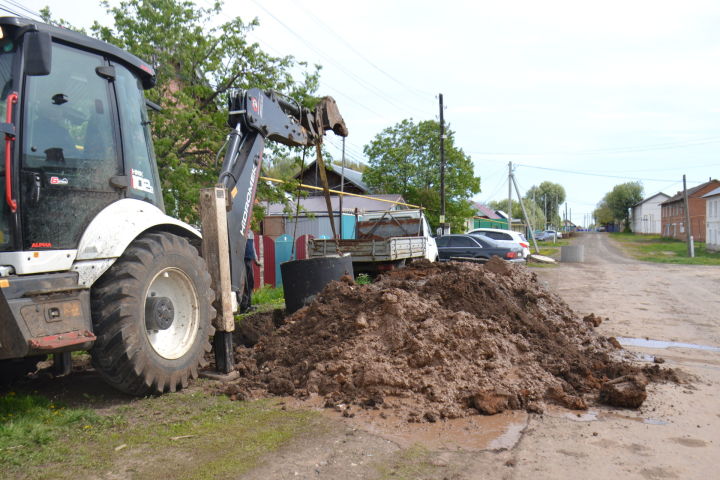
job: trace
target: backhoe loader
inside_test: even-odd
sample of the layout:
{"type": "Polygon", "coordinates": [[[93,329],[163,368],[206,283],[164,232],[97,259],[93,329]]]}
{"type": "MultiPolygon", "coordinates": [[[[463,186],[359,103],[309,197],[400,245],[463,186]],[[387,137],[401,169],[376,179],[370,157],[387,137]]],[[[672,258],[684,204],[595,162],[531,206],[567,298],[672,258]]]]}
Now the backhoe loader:
{"type": "MultiPolygon", "coordinates": [[[[199,230],[165,213],[149,126],[147,106],[157,107],[145,99],[143,91],[154,86],[156,79],[152,66],[122,49],[76,32],[17,17],[1,17],[0,22],[0,112],[4,112],[4,150],[0,178],[0,371],[6,375],[28,368],[51,353],[59,360],[76,350],[90,350],[93,366],[107,382],[124,392],[139,395],[176,391],[197,375],[215,334],[215,345],[228,345],[229,332],[213,332],[215,295],[206,263],[197,251],[203,240],[199,230]]],[[[229,139],[218,183],[228,193],[227,231],[233,293],[242,292],[245,283],[243,257],[266,139],[290,146],[318,145],[327,129],[345,137],[348,132],[333,100],[326,96],[313,112],[278,94],[254,89],[232,93],[229,102],[229,139]]],[[[219,353],[232,356],[232,348],[219,353]]]]}

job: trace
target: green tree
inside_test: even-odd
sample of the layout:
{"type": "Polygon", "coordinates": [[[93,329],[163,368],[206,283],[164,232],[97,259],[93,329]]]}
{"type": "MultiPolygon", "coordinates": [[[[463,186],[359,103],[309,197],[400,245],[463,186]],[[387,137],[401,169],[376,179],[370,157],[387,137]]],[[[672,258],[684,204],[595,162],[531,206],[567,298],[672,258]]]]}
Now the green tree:
{"type": "Polygon", "coordinates": [[[614,218],[613,214],[611,210],[608,206],[605,200],[604,200],[599,203],[597,208],[593,211],[593,216],[597,224],[602,225],[610,224],[614,222],[614,218]]]}
{"type": "Polygon", "coordinates": [[[565,202],[566,196],[565,189],[559,184],[548,181],[544,181],[538,186],[532,186],[526,193],[525,198],[533,201],[541,210],[546,218],[546,221],[551,223],[558,227],[561,225],[560,210],[560,206],[565,202]]]}
{"type": "MultiPolygon", "coordinates": [[[[103,3],[114,20],[114,26],[94,24],[91,31],[98,38],[118,46],[151,63],[157,72],[157,87],[145,92],[149,99],[163,106],[163,111],[150,114],[156,155],[168,213],[190,222],[197,222],[198,189],[215,184],[219,168],[215,163],[216,152],[221,148],[227,135],[226,116],[227,93],[235,89],[255,87],[282,91],[307,106],[312,106],[319,79],[319,66],[309,67],[291,56],[275,57],[268,54],[247,39],[247,33],[258,25],[256,18],[248,23],[237,17],[218,24],[223,4],[218,0],[208,7],[198,7],[192,1],[172,0],[126,0],[114,7],[103,3]]],[[[277,187],[260,182],[257,196],[262,199],[281,199],[283,194],[277,187]]],[[[271,148],[265,158],[271,165],[273,158],[300,158],[287,148],[271,148]]],[[[45,21],[50,19],[50,11],[43,9],[45,21]]]]}
{"type": "Polygon", "coordinates": [[[643,185],[639,182],[627,182],[615,186],[612,190],[605,195],[603,201],[611,213],[614,219],[624,224],[626,229],[629,229],[629,208],[643,199],[643,185]]]}
{"type": "MultiPolygon", "coordinates": [[[[524,205],[530,221],[530,225],[535,229],[540,229],[544,228],[545,222],[545,218],[541,209],[534,203],[526,198],[524,201],[524,205]]],[[[523,221],[527,226],[528,222],[525,218],[520,203],[512,199],[512,217],[518,219],[523,219],[523,221]]],[[[506,199],[498,201],[493,201],[489,202],[489,206],[494,209],[508,212],[507,205],[509,200],[506,199]]]]}
{"type": "MultiPolygon", "coordinates": [[[[430,120],[414,123],[410,118],[382,131],[363,149],[369,160],[368,165],[363,174],[363,179],[375,193],[401,193],[408,203],[420,205],[427,208],[427,216],[433,226],[439,226],[440,202],[440,153],[439,122],[430,120]]],[[[472,159],[459,148],[455,146],[454,132],[448,128],[446,132],[447,137],[444,143],[446,167],[445,174],[446,206],[446,221],[451,224],[452,231],[464,231],[464,221],[473,215],[470,197],[480,192],[480,178],[474,176],[472,159]]]]}

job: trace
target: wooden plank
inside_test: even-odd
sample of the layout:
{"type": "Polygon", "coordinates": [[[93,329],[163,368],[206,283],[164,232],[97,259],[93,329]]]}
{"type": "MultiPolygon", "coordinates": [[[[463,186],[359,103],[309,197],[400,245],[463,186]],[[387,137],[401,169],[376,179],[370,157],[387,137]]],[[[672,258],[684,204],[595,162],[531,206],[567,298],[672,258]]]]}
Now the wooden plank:
{"type": "Polygon", "coordinates": [[[222,332],[232,332],[235,327],[233,312],[233,307],[230,270],[229,243],[227,225],[227,193],[225,189],[220,187],[201,189],[200,196],[200,213],[203,237],[202,244],[202,255],[207,263],[216,297],[214,305],[218,314],[213,322],[216,329],[222,332]]]}

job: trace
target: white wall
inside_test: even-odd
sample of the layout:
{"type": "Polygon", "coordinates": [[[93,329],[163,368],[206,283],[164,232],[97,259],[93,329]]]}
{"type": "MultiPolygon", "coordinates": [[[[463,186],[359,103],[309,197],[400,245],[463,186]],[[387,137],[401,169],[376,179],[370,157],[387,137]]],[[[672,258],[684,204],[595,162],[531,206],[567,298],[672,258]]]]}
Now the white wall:
{"type": "Polygon", "coordinates": [[[633,208],[632,213],[632,229],[634,233],[643,234],[661,234],[661,209],[660,204],[670,197],[658,195],[633,208]]]}
{"type": "Polygon", "coordinates": [[[716,196],[706,198],[706,248],[712,250],[720,250],[720,195],[714,195],[716,196]]]}

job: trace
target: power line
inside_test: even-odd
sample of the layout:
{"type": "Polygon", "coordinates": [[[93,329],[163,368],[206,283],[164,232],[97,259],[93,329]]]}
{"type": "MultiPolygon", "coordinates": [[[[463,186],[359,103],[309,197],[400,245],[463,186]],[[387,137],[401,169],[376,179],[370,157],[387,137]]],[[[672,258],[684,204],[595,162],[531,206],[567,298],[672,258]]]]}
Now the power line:
{"type": "Polygon", "coordinates": [[[470,154],[483,156],[487,155],[508,156],[540,157],[549,156],[574,156],[597,155],[613,155],[672,149],[684,148],[703,145],[720,142],[720,137],[709,137],[707,138],[688,141],[641,146],[616,147],[605,149],[596,149],[575,151],[532,153],[510,152],[469,152],[470,154]]]}
{"type": "Polygon", "coordinates": [[[419,93],[417,97],[425,99],[426,96],[434,97],[435,93],[429,93],[416,88],[401,81],[378,66],[366,57],[342,36],[338,34],[328,25],[303,7],[300,3],[296,3],[296,6],[304,12],[323,28],[329,32],[335,37],[339,39],[345,46],[372,67],[401,86],[409,90],[413,90],[419,93]]]}
{"type": "MultiPolygon", "coordinates": [[[[10,5],[23,11],[32,16],[34,16],[40,19],[42,18],[40,14],[40,13],[28,8],[21,4],[13,0],[6,0],[10,5]]],[[[23,15],[18,15],[21,16],[23,15]]]]}
{"type": "MultiPolygon", "coordinates": [[[[628,180],[663,182],[670,182],[670,179],[663,179],[645,178],[624,176],[601,174],[597,173],[569,170],[556,168],[536,166],[523,164],[514,164],[521,167],[523,167],[558,172],[571,174],[609,178],[614,178],[628,180]]],[[[702,181],[693,181],[693,183],[702,183],[702,181]]]]}
{"type": "Polygon", "coordinates": [[[336,61],[331,57],[318,49],[309,42],[301,35],[296,32],[256,0],[252,0],[257,6],[277,22],[284,28],[314,52],[335,66],[339,70],[355,81],[359,85],[401,111],[414,111],[423,115],[428,115],[427,112],[423,112],[413,107],[400,105],[390,98],[385,95],[382,90],[369,83],[347,69],[336,61]]]}
{"type": "Polygon", "coordinates": [[[484,199],[481,203],[486,204],[491,201],[492,201],[493,197],[497,194],[500,189],[505,186],[506,182],[502,181],[497,184],[497,185],[494,191],[490,194],[484,197],[484,199]]]}
{"type": "Polygon", "coordinates": [[[4,5],[0,5],[0,10],[2,10],[11,14],[12,15],[19,17],[22,17],[23,15],[11,9],[4,5]]]}

